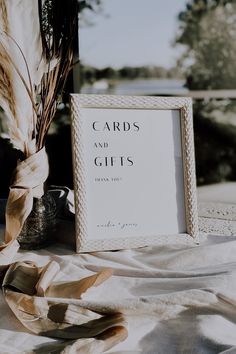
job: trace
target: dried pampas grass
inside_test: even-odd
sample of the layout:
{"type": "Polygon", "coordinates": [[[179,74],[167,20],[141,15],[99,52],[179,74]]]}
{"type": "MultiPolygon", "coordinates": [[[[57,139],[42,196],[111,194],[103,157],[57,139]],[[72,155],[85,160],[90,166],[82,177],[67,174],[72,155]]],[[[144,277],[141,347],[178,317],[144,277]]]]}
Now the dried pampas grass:
{"type": "Polygon", "coordinates": [[[78,7],[77,0],[0,0],[0,104],[8,118],[9,136],[13,145],[24,153],[26,157],[44,146],[47,133],[54,116],[63,91],[66,80],[72,65],[73,57],[73,47],[74,39],[77,28],[77,21],[78,7]]]}
{"type": "Polygon", "coordinates": [[[15,117],[16,116],[16,112],[15,99],[12,81],[11,69],[11,65],[6,54],[2,44],[0,42],[0,95],[2,98],[2,100],[6,102],[12,115],[15,117]]]}

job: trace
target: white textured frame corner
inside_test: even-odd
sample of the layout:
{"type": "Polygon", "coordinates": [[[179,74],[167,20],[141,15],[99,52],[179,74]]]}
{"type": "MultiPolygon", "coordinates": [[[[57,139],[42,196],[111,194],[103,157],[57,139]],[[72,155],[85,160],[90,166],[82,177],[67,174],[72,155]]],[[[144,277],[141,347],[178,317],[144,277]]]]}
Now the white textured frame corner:
{"type": "Polygon", "coordinates": [[[94,95],[72,94],[71,99],[72,127],[72,142],[73,160],[74,178],[75,200],[76,216],[75,214],[76,237],[76,242],[77,252],[87,252],[99,250],[109,250],[133,248],[157,244],[184,243],[199,243],[199,238],[197,200],[195,166],[193,129],[192,110],[192,102],[191,98],[183,97],[162,97],[128,96],[94,95]],[[83,148],[82,141],[83,129],[81,115],[82,108],[141,109],[172,110],[179,110],[181,125],[184,179],[186,226],[187,233],[175,235],[159,235],[150,237],[146,236],[127,239],[122,238],[118,239],[100,240],[92,240],[88,238],[87,229],[87,216],[85,182],[85,174],[83,148]]]}

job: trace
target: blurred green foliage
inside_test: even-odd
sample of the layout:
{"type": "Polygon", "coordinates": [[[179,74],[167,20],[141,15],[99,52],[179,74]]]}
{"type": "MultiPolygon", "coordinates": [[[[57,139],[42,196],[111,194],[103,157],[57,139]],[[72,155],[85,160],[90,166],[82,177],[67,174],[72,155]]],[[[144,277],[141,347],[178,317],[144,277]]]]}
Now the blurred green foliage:
{"type": "Polygon", "coordinates": [[[100,0],[78,0],[79,7],[79,11],[80,13],[87,9],[93,11],[94,11],[98,8],[96,7],[100,7],[102,1],[100,0]]]}
{"type": "MultiPolygon", "coordinates": [[[[181,65],[185,68],[186,86],[191,90],[236,89],[236,2],[233,0],[192,0],[187,3],[185,10],[179,14],[179,32],[176,42],[185,45],[186,49],[180,61],[181,65]]],[[[213,100],[207,100],[194,102],[194,121],[195,139],[197,178],[198,184],[202,184],[219,182],[227,180],[236,180],[236,105],[235,101],[226,100],[213,100]]]]}
{"type": "Polygon", "coordinates": [[[178,67],[174,67],[169,69],[159,66],[144,66],[136,67],[126,66],[119,69],[115,69],[111,67],[107,67],[102,69],[95,68],[90,66],[88,66],[81,64],[81,69],[80,71],[81,75],[80,79],[82,84],[87,84],[85,83],[91,84],[98,80],[104,79],[111,80],[130,80],[144,78],[148,79],[153,78],[183,78],[182,74],[178,67]]]}
{"type": "Polygon", "coordinates": [[[197,181],[198,185],[222,182],[223,181],[236,180],[236,130],[236,124],[235,120],[236,110],[236,104],[231,102],[217,101],[213,100],[206,104],[204,101],[198,101],[194,103],[194,127],[195,147],[196,161],[197,181]],[[234,114],[234,120],[232,121],[225,118],[230,115],[234,114]],[[219,104],[221,104],[220,109],[219,104]]]}
{"type": "Polygon", "coordinates": [[[187,87],[192,90],[201,89],[236,89],[236,2],[231,0],[203,0],[197,1],[195,0],[190,2],[186,6],[186,10],[179,14],[180,29],[180,33],[177,39],[177,43],[186,45],[186,51],[182,58],[182,64],[186,67],[187,87]]]}

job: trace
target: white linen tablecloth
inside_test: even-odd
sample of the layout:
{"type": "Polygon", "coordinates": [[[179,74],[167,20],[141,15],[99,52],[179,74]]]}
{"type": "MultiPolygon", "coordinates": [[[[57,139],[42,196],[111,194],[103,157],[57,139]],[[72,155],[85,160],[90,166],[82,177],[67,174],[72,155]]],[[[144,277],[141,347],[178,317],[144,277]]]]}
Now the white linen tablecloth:
{"type": "MultiPolygon", "coordinates": [[[[74,238],[72,221],[64,221],[60,228],[61,232],[60,238],[66,243],[57,243],[45,249],[37,251],[19,251],[14,261],[31,260],[42,266],[53,260],[59,263],[61,271],[56,277],[55,281],[70,281],[82,278],[108,267],[113,268],[114,275],[98,287],[89,289],[80,300],[75,300],[75,303],[90,309],[108,311],[112,310],[121,311],[125,315],[128,325],[129,336],[126,340],[107,352],[115,354],[134,354],[138,353],[151,354],[190,354],[236,353],[236,236],[224,236],[208,235],[199,246],[178,244],[163,246],[144,247],[139,249],[108,252],[96,252],[88,254],[76,254],[72,245],[74,238]]],[[[0,354],[45,353],[44,348],[45,343],[54,343],[54,339],[34,335],[24,328],[8,307],[1,292],[0,297],[0,354]]],[[[3,225],[0,230],[3,236],[3,225]]]]}
{"type": "MultiPolygon", "coordinates": [[[[98,288],[89,290],[82,300],[77,300],[80,304],[94,309],[99,308],[115,308],[125,313],[128,323],[129,336],[127,340],[113,348],[109,353],[123,354],[143,353],[147,354],[164,353],[172,354],[177,353],[236,353],[236,239],[232,237],[216,236],[211,235],[199,246],[185,247],[177,245],[158,247],[146,247],[141,249],[112,252],[99,252],[91,254],[76,254],[68,247],[58,244],[36,252],[20,251],[15,260],[33,260],[39,265],[44,265],[50,260],[55,260],[60,264],[61,270],[56,280],[76,280],[106,267],[111,267],[114,271],[114,275],[98,288]]],[[[0,353],[23,353],[30,350],[36,353],[43,353],[43,343],[48,342],[53,342],[53,339],[32,335],[19,323],[5,303],[1,294],[0,301],[0,353]]]]}

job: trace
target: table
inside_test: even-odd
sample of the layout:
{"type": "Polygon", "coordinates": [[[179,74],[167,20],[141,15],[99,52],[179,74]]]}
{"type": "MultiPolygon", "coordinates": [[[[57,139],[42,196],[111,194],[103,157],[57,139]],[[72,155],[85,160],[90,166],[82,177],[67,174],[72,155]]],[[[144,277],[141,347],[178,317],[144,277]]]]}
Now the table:
{"type": "MultiPolygon", "coordinates": [[[[108,353],[119,354],[134,354],[138,353],[151,354],[162,353],[175,354],[202,353],[206,354],[219,353],[236,353],[236,347],[236,238],[230,234],[228,236],[212,234],[207,236],[199,246],[179,245],[146,247],[134,250],[126,250],[111,252],[96,252],[88,254],[75,254],[73,247],[73,226],[71,222],[66,222],[60,236],[60,241],[63,237],[70,241],[63,244],[58,242],[47,248],[36,252],[20,251],[17,255],[16,260],[33,260],[40,265],[44,265],[50,260],[56,260],[62,269],[55,280],[60,281],[75,280],[89,275],[106,267],[111,267],[114,273],[112,277],[96,289],[89,290],[80,301],[81,305],[90,307],[103,306],[123,312],[127,320],[129,335],[126,341],[109,350],[108,353]]],[[[1,295],[0,300],[0,353],[20,353],[27,352],[43,353],[44,343],[53,343],[53,339],[32,335],[16,320],[1,295]]],[[[201,218],[207,218],[203,211],[201,218]]]]}

